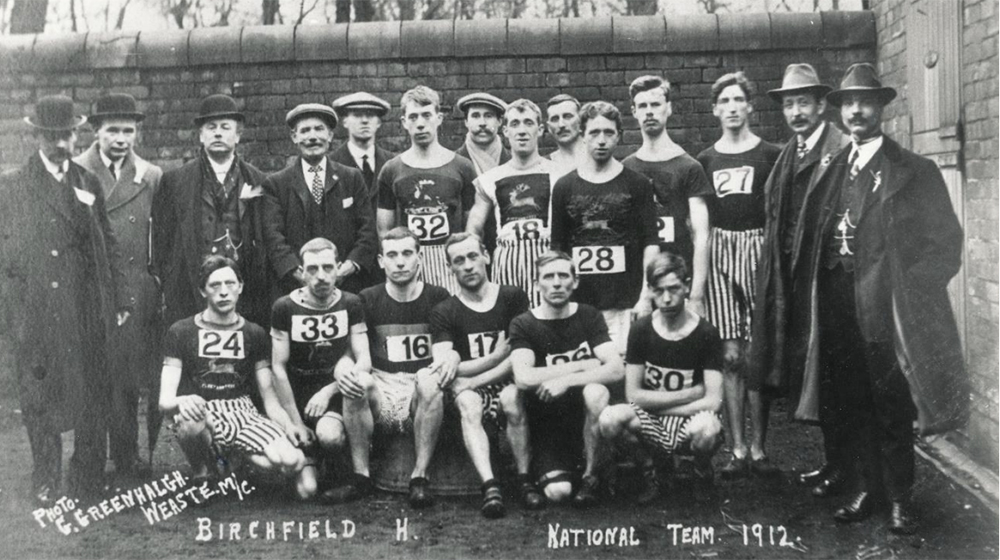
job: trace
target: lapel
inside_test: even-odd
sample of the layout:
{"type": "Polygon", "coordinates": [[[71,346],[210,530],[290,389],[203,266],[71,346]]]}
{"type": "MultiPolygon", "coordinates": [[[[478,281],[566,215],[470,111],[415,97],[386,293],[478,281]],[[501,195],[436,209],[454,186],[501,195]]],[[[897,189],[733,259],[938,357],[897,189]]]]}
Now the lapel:
{"type": "Polygon", "coordinates": [[[57,183],[55,179],[46,169],[37,153],[30,158],[28,165],[28,180],[24,186],[28,196],[33,197],[38,202],[46,205],[68,224],[75,226],[76,220],[72,208],[67,204],[68,199],[64,190],[71,188],[68,184],[70,171],[66,175],[67,183],[57,183]]]}
{"type": "Polygon", "coordinates": [[[325,174],[324,195],[324,202],[336,186],[336,184],[339,180],[339,175],[334,168],[334,162],[327,156],[325,174]]]}
{"type": "Polygon", "coordinates": [[[882,146],[874,161],[863,172],[873,174],[873,181],[879,185],[873,186],[866,195],[861,214],[858,218],[859,228],[868,208],[877,200],[882,203],[895,195],[913,180],[913,171],[910,167],[903,165],[901,160],[902,152],[898,144],[884,136],[882,146]]]}
{"type": "Polygon", "coordinates": [[[307,183],[305,175],[302,168],[303,160],[299,156],[293,165],[293,190],[298,196],[303,206],[303,210],[308,210],[308,206],[312,201],[312,196],[310,187],[307,183]]]}
{"type": "Polygon", "coordinates": [[[148,163],[138,158],[133,152],[125,157],[118,180],[113,190],[107,196],[106,205],[109,213],[129,203],[151,185],[143,180],[146,171],[149,167],[148,163]]]}

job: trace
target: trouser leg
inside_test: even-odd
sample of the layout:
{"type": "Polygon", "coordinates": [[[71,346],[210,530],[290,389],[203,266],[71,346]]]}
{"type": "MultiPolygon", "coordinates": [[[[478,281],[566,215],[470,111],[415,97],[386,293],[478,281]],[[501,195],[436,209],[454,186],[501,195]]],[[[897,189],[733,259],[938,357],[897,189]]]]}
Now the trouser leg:
{"type": "Polygon", "coordinates": [[[54,489],[58,488],[61,480],[62,442],[60,433],[51,423],[47,416],[42,414],[35,414],[25,411],[23,419],[26,429],[33,459],[32,482],[33,489],[47,485],[54,489]]]}
{"type": "Polygon", "coordinates": [[[113,403],[112,401],[113,417],[109,425],[110,455],[117,468],[126,467],[138,458],[138,412],[139,392],[137,388],[130,385],[123,384],[114,388],[112,392],[113,403]]]}
{"type": "Polygon", "coordinates": [[[879,470],[872,474],[880,475],[879,481],[883,484],[887,497],[895,501],[907,498],[914,482],[913,420],[915,411],[909,388],[896,358],[893,343],[878,343],[869,345],[869,353],[872,404],[871,411],[873,445],[872,456],[878,462],[879,470]]]}

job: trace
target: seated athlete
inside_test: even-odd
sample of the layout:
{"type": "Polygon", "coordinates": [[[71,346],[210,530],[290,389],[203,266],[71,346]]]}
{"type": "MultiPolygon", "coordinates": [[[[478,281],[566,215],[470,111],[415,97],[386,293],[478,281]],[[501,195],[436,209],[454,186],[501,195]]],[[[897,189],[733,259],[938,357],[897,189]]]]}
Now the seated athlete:
{"type": "Polygon", "coordinates": [[[306,465],[299,474],[296,489],[300,498],[309,499],[318,492],[317,468],[321,459],[333,457],[346,443],[341,397],[334,376],[335,368],[370,371],[367,332],[362,306],[359,297],[336,288],[339,262],[336,245],[324,238],[315,238],[303,245],[299,252],[304,286],[277,300],[272,309],[271,331],[272,343],[272,363],[276,391],[295,428],[290,433],[292,440],[306,453],[306,465]]]}
{"type": "Polygon", "coordinates": [[[553,502],[567,501],[572,495],[574,506],[589,507],[597,503],[598,479],[594,473],[600,437],[598,419],[611,398],[607,385],[622,380],[624,367],[621,356],[612,342],[602,313],[590,305],[569,301],[579,281],[570,255],[551,250],[539,257],[536,263],[537,287],[541,294],[542,304],[514,319],[510,327],[511,360],[515,382],[520,394],[519,402],[524,408],[504,409],[509,414],[526,414],[535,469],[546,497],[553,502]],[[578,471],[581,455],[584,460],[583,478],[574,496],[572,480],[578,471]]]}
{"type": "Polygon", "coordinates": [[[372,367],[370,374],[357,368],[336,370],[337,382],[343,397],[344,420],[348,435],[355,474],[352,483],[324,494],[328,501],[346,501],[359,498],[369,493],[372,487],[369,472],[369,450],[375,423],[386,431],[402,433],[412,425],[416,458],[410,481],[409,503],[417,509],[434,504],[426,473],[436,445],[444,413],[444,388],[451,383],[457,370],[458,358],[454,352],[448,353],[447,359],[435,360],[432,355],[431,310],[450,296],[445,289],[419,280],[421,246],[415,234],[405,227],[397,227],[387,232],[382,239],[378,261],[386,276],[386,283],[364,289],[360,294],[367,323],[372,367]]]}
{"type": "MultiPolygon", "coordinates": [[[[505,513],[501,489],[493,474],[490,455],[490,444],[483,423],[488,422],[499,427],[500,414],[519,407],[512,402],[517,398],[517,388],[511,384],[512,372],[509,356],[508,329],[512,320],[529,309],[528,297],[519,287],[492,283],[487,278],[488,254],[482,240],[473,233],[459,233],[451,236],[446,243],[445,251],[460,288],[460,292],[435,307],[431,316],[435,356],[445,359],[448,352],[457,351],[461,361],[454,381],[447,387],[461,416],[462,433],[466,448],[482,481],[483,501],[481,512],[487,518],[502,517],[505,513]]],[[[522,415],[511,420],[509,416],[507,433],[518,471],[520,492],[523,505],[528,509],[537,509],[544,506],[544,500],[529,477],[529,457],[527,428],[522,415]]]]}
{"type": "MultiPolygon", "coordinates": [[[[695,456],[695,475],[702,480],[711,480],[712,472],[711,457],[722,443],[722,424],[717,413],[722,406],[721,340],[715,327],[686,307],[690,286],[690,278],[684,258],[670,253],[661,253],[646,268],[647,283],[655,308],[653,314],[637,321],[631,329],[627,346],[625,392],[630,404],[619,404],[606,408],[599,417],[602,437],[611,439],[622,436],[656,453],[669,455],[675,452],[689,452],[695,456]]],[[[639,497],[639,503],[649,503],[660,494],[652,458],[647,455],[644,467],[645,488],[639,497]]]]}
{"type": "Polygon", "coordinates": [[[236,312],[236,305],[244,287],[235,262],[227,257],[209,254],[202,262],[199,273],[200,294],[206,299],[206,310],[172,324],[165,337],[159,406],[165,417],[173,419],[182,449],[192,468],[192,481],[197,484],[219,473],[210,471],[232,452],[244,457],[256,468],[288,476],[296,475],[305,465],[305,457],[285,434],[294,431],[293,424],[275,396],[269,360],[270,346],[263,328],[246,320],[236,312]],[[249,396],[254,380],[269,418],[261,416],[249,396]]]}

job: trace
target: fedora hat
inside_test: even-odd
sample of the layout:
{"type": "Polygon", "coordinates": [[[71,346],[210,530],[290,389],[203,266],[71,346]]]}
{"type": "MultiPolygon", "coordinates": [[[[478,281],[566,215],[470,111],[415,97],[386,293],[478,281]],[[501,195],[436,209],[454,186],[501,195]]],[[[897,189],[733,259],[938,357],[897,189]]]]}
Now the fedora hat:
{"type": "Polygon", "coordinates": [[[202,100],[199,113],[194,119],[194,123],[199,126],[208,120],[217,119],[233,119],[243,123],[245,116],[238,110],[236,102],[232,97],[224,94],[215,94],[207,97],[202,100]]]}
{"type": "Polygon", "coordinates": [[[784,75],[782,83],[780,88],[769,90],[768,93],[769,97],[775,101],[781,103],[783,95],[797,92],[814,91],[821,98],[833,89],[832,88],[820,82],[816,71],[812,65],[805,63],[796,63],[787,66],[784,75]]]}
{"type": "Polygon", "coordinates": [[[340,97],[332,103],[333,109],[342,115],[349,110],[368,110],[376,112],[379,116],[383,116],[390,111],[390,104],[386,101],[376,96],[366,92],[358,92],[340,97]]]}
{"type": "Polygon", "coordinates": [[[457,108],[464,113],[468,113],[468,107],[474,105],[484,105],[496,109],[498,113],[498,116],[502,118],[507,108],[507,104],[497,97],[485,92],[479,92],[466,95],[458,100],[456,104],[457,108]]]}
{"type": "Polygon", "coordinates": [[[131,95],[126,93],[110,93],[97,100],[94,104],[92,112],[88,119],[94,126],[99,126],[104,119],[116,117],[122,118],[133,119],[137,122],[142,121],[146,116],[137,110],[137,106],[135,98],[131,95]]]}
{"type": "Polygon", "coordinates": [[[330,128],[336,128],[338,121],[337,115],[332,108],[324,104],[316,103],[305,103],[297,106],[288,112],[285,119],[288,126],[294,128],[298,120],[306,116],[316,116],[326,121],[330,126],[330,128]]]}
{"type": "Polygon", "coordinates": [[[34,116],[27,116],[23,118],[26,123],[38,129],[55,131],[75,129],[86,122],[86,117],[81,115],[74,115],[74,108],[72,99],[64,95],[53,95],[43,97],[36,103],[34,116]]]}
{"type": "Polygon", "coordinates": [[[878,77],[875,67],[868,63],[858,63],[849,67],[842,80],[839,89],[827,93],[827,100],[833,105],[838,106],[842,103],[843,97],[846,93],[861,92],[868,92],[876,96],[882,105],[886,105],[896,97],[897,93],[895,89],[882,85],[878,77]]]}

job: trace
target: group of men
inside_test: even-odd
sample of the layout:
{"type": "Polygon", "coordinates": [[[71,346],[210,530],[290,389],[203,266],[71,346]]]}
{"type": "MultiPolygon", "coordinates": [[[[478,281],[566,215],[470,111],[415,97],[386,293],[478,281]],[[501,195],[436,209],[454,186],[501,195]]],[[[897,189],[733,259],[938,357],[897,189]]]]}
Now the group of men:
{"type": "Polygon", "coordinates": [[[835,519],[858,522],[889,503],[891,530],[912,532],[913,420],[918,409],[924,433],[954,428],[962,419],[962,362],[945,286],[960,264],[961,233],[937,167],[881,135],[881,110],[895,95],[866,63],[850,67],[837,90],[823,84],[809,64],[792,64],[770,97],[779,102],[794,137],[781,149],[751,131],[752,86],[741,71],[721,76],[710,89],[722,137],[694,159],[669,137],[673,87],[660,76],[643,76],[630,83],[631,110],[641,129],[643,145],[620,163],[614,156],[623,133],[622,116],[614,104],[557,95],[543,111],[534,103],[475,92],[457,101],[469,133],[457,154],[437,141],[444,115],[438,93],[421,85],[403,93],[399,109],[411,146],[398,156],[376,146],[376,135],[390,103],[362,91],[327,104],[300,104],[285,115],[299,157],[281,171],[266,176],[236,153],[246,119],[229,95],[207,96],[195,120],[201,145],[197,158],[164,173],[132,150],[142,115],[129,95],[112,93],[96,101],[90,119],[98,140],[73,161],[75,130],[84,120],[63,95],[42,98],[28,122],[40,146],[25,168],[3,180],[4,300],[18,358],[18,383],[34,461],[33,490],[40,504],[52,500],[60,484],[60,431],[75,429],[71,491],[101,491],[108,434],[117,475],[133,476],[149,471],[138,456],[136,410],[139,389],[154,378],[154,401],[175,430],[197,481],[215,476],[234,459],[293,480],[297,496],[337,503],[360,499],[373,490],[369,461],[374,432],[412,433],[415,455],[408,497],[413,508],[434,503],[428,471],[449,408],[460,418],[463,442],[482,483],[484,517],[501,517],[507,509],[494,470],[489,433],[505,433],[515,463],[517,496],[528,510],[567,500],[585,508],[600,500],[599,457],[623,446],[635,449],[644,480],[640,503],[659,496],[658,461],[689,454],[698,481],[713,480],[712,457],[724,441],[723,407],[733,450],[721,470],[723,478],[780,473],[765,451],[770,397],[790,396],[795,418],[822,425],[825,466],[798,477],[819,497],[855,490],[835,519]],[[346,448],[354,474],[332,481],[324,474],[346,448]],[[845,134],[823,116],[827,105],[838,107],[845,134]],[[541,157],[538,142],[547,130],[557,150],[541,157]],[[349,132],[345,144],[331,153],[336,126],[349,132]]]}

